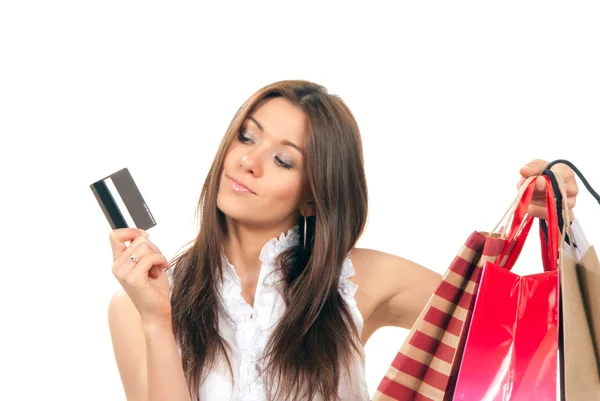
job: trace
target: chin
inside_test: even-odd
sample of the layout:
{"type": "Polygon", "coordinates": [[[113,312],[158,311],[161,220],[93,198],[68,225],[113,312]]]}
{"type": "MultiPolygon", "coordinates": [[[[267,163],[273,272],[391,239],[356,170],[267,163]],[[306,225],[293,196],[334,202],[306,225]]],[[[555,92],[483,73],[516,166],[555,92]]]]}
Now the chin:
{"type": "Polygon", "coordinates": [[[217,198],[217,208],[228,217],[234,220],[239,221],[247,222],[256,221],[252,218],[257,216],[256,210],[248,205],[247,200],[241,199],[235,195],[223,194],[219,194],[217,198]]]}

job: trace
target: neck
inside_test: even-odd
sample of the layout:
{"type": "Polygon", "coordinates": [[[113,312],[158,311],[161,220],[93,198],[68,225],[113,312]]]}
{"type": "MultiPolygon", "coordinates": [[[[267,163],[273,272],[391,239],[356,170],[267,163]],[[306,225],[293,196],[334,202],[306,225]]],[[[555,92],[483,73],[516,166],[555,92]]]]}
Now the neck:
{"type": "Polygon", "coordinates": [[[264,226],[252,226],[235,221],[228,217],[226,218],[227,232],[224,245],[224,253],[228,260],[235,268],[240,278],[248,277],[246,278],[258,277],[261,267],[260,254],[266,242],[275,237],[279,237],[282,232],[285,233],[294,226],[288,222],[284,222],[278,225],[264,226]]]}

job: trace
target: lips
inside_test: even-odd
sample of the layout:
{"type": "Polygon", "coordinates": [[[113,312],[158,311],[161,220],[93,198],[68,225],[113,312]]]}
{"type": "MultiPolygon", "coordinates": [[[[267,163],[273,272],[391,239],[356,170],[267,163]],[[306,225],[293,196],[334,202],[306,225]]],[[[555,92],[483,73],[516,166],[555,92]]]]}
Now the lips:
{"type": "Polygon", "coordinates": [[[256,195],[256,193],[250,189],[247,185],[239,181],[228,176],[226,176],[228,179],[234,191],[240,193],[251,193],[256,195]]]}

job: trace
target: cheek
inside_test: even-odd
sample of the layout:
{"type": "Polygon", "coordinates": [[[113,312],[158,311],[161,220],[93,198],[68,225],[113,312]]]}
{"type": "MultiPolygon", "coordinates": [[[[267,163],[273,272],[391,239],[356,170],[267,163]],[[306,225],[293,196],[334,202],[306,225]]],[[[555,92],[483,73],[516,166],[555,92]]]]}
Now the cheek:
{"type": "Polygon", "coordinates": [[[234,141],[229,147],[225,154],[223,162],[225,166],[228,166],[232,164],[232,163],[235,164],[238,156],[237,153],[239,153],[239,148],[240,148],[234,141]]]}
{"type": "Polygon", "coordinates": [[[280,179],[274,180],[270,190],[272,201],[276,202],[280,202],[288,204],[294,204],[299,202],[302,190],[302,178],[298,176],[296,177],[280,177],[280,179]]]}

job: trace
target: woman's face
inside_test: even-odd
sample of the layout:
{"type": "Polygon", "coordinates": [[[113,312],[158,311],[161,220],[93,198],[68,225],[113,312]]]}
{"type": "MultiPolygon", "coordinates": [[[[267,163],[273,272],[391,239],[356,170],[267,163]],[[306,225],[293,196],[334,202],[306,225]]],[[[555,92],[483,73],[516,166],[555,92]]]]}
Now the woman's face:
{"type": "Polygon", "coordinates": [[[308,121],[303,111],[284,98],[279,97],[268,99],[260,103],[244,122],[237,137],[230,146],[225,157],[217,198],[217,206],[228,217],[239,222],[265,227],[274,226],[291,226],[296,223],[299,207],[308,201],[310,191],[305,166],[305,148],[308,121]]]}

